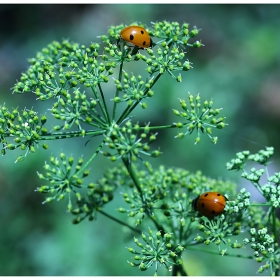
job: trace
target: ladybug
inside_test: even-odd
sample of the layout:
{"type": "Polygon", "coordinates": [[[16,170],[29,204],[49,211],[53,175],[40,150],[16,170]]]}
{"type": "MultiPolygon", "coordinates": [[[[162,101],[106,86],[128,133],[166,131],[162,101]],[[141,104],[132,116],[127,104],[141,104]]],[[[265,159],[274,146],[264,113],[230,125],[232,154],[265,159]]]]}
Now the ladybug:
{"type": "Polygon", "coordinates": [[[192,205],[194,210],[199,212],[201,215],[206,216],[206,217],[211,219],[218,215],[220,215],[223,211],[226,205],[227,198],[218,192],[205,192],[192,201],[192,205]]]}
{"type": "Polygon", "coordinates": [[[147,48],[152,47],[153,43],[147,31],[143,28],[139,26],[127,26],[129,27],[125,27],[120,33],[120,36],[124,41],[129,42],[136,46],[145,49],[143,48],[147,48]]]}

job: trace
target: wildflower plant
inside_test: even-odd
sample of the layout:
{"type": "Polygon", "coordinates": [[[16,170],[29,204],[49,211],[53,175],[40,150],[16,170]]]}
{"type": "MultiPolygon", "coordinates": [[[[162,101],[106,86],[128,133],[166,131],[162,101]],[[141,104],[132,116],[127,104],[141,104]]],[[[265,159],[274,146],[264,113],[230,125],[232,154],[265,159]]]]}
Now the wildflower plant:
{"type": "Polygon", "coordinates": [[[127,248],[133,258],[127,262],[142,271],[152,269],[152,274],[157,275],[159,266],[164,268],[173,275],[187,275],[184,252],[194,250],[218,255],[254,259],[261,264],[259,272],[267,271],[271,275],[279,275],[279,220],[275,214],[280,204],[280,173],[269,174],[269,161],[274,152],[272,147],[252,155],[249,151],[240,152],[226,166],[228,170],[242,171],[241,176],[252,184],[266,199],[265,203],[252,202],[248,191],[244,188],[237,192],[237,185],[230,181],[206,177],[200,170],[194,173],[182,168],[172,168],[161,165],[158,169],[152,166],[152,158],[160,156],[163,151],[158,147],[154,148],[164,129],[174,129],[174,141],[185,141],[186,136],[196,133],[194,144],[200,144],[205,133],[214,145],[219,139],[213,135],[216,129],[224,129],[227,125],[221,108],[215,108],[213,100],[204,100],[200,94],[185,93],[180,97],[176,108],[169,108],[174,114],[174,122],[165,124],[142,123],[134,116],[137,106],[149,111],[147,104],[150,98],[160,98],[154,89],[154,85],[161,82],[163,76],[170,75],[175,83],[180,82],[193,66],[186,53],[191,57],[191,49],[204,47],[201,41],[195,38],[201,33],[197,27],[190,28],[189,24],[163,21],[154,23],[145,29],[154,41],[152,48],[142,49],[119,39],[124,25],[110,27],[107,35],[101,35],[98,42],[87,46],[66,40],[60,42],[54,41],[38,52],[35,58],[29,59],[30,66],[13,88],[13,93],[34,95],[38,102],[47,102],[49,106],[48,114],[42,114],[31,108],[26,108],[22,111],[7,108],[4,104],[0,108],[0,135],[3,156],[17,149],[22,151],[16,161],[21,162],[38,148],[49,149],[47,142],[78,137],[95,142],[97,148],[83,157],[75,158],[66,150],[57,155],[51,155],[43,166],[44,172],[37,172],[43,184],[35,190],[46,195],[43,203],[66,200],[69,213],[73,215],[73,223],[78,224],[84,220],[95,221],[97,215],[104,215],[134,232],[135,246],[127,248]],[[228,199],[223,214],[210,219],[193,210],[192,201],[202,193],[210,191],[220,192],[228,199]],[[103,155],[116,165],[109,168],[95,180],[91,179],[91,163],[103,155]],[[104,206],[114,200],[117,192],[122,194],[124,204],[115,210],[123,214],[123,219],[117,219],[114,214],[104,210],[104,206]],[[145,74],[138,72],[137,66],[130,74],[130,67],[140,62],[145,65],[145,74]],[[244,170],[249,162],[259,163],[263,168],[244,170]],[[254,252],[251,256],[243,245],[250,245],[254,252]],[[107,91],[106,83],[113,85],[114,92],[107,91]],[[261,206],[268,206],[268,212],[262,210],[261,206]],[[261,180],[265,175],[267,182],[263,184],[261,180]]]}

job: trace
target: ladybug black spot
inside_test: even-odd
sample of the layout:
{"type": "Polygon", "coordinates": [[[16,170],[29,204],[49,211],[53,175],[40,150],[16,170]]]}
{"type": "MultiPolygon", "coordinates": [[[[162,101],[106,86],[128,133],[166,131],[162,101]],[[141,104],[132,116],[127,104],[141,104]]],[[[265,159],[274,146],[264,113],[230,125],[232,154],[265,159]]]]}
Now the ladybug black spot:
{"type": "Polygon", "coordinates": [[[146,45],[146,41],[144,41],[143,44],[144,47],[146,45]]]}
{"type": "Polygon", "coordinates": [[[215,215],[216,214],[215,210],[212,210],[212,214],[215,215]]]}
{"type": "Polygon", "coordinates": [[[205,204],[204,206],[204,203],[201,203],[201,207],[204,208],[205,204]]]}
{"type": "Polygon", "coordinates": [[[141,32],[142,36],[144,33],[144,31],[142,29],[141,32]]]}
{"type": "Polygon", "coordinates": [[[134,35],[132,34],[130,34],[130,40],[133,41],[134,39],[134,35]]]}
{"type": "Polygon", "coordinates": [[[208,193],[207,193],[203,196],[206,197],[208,196],[208,193]]]}
{"type": "Polygon", "coordinates": [[[217,196],[221,196],[222,195],[218,193],[217,196]]]}

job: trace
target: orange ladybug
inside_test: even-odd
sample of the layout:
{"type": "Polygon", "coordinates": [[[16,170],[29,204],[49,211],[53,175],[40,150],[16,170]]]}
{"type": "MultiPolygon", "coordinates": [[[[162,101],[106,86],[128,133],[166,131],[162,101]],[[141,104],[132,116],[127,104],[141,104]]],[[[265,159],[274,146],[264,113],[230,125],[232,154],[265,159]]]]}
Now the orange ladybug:
{"type": "Polygon", "coordinates": [[[223,212],[226,205],[227,198],[218,192],[205,192],[192,201],[192,205],[194,210],[199,212],[201,215],[205,216],[210,219],[214,218],[215,216],[219,215],[223,212]]]}
{"type": "Polygon", "coordinates": [[[139,26],[130,26],[126,27],[120,32],[120,36],[124,41],[129,42],[138,47],[143,48],[147,48],[152,47],[153,43],[147,31],[143,28],[139,26]]]}

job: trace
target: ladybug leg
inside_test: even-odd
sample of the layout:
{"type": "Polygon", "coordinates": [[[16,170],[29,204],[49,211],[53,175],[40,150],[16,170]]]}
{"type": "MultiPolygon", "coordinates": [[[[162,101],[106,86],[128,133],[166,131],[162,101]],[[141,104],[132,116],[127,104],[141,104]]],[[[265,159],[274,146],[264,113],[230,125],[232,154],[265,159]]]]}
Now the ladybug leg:
{"type": "Polygon", "coordinates": [[[132,49],[131,55],[135,55],[138,51],[139,49],[143,49],[137,46],[133,46],[135,47],[132,49]]]}

